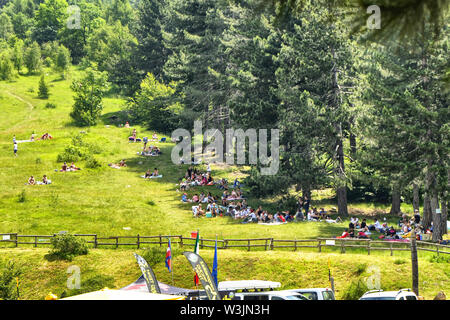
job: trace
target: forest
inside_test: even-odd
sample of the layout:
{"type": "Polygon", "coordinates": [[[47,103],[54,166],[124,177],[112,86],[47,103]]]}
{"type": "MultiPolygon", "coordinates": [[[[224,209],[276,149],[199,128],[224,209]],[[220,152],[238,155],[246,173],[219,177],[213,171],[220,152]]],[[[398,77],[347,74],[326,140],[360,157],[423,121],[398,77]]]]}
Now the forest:
{"type": "MultiPolygon", "coordinates": [[[[204,128],[276,129],[280,129],[280,168],[275,176],[260,175],[260,163],[250,167],[245,183],[253,195],[261,197],[287,195],[291,189],[310,197],[312,190],[331,188],[335,191],[338,215],[348,217],[347,201],[392,203],[390,214],[401,215],[400,204],[407,201],[422,213],[424,228],[433,227],[433,241],[439,241],[447,231],[450,176],[449,51],[449,1],[434,1],[270,0],[0,0],[0,80],[10,81],[19,75],[42,74],[39,95],[48,95],[43,68],[51,68],[64,79],[69,78],[72,65],[83,70],[84,78],[73,80],[71,88],[75,97],[71,118],[76,126],[87,127],[96,124],[102,112],[102,99],[108,95],[127,98],[119,117],[153,130],[169,134],[177,128],[193,129],[194,121],[201,120],[204,128]],[[367,7],[379,3],[379,20],[367,7]]],[[[293,196],[285,201],[297,201],[293,196]]]]}

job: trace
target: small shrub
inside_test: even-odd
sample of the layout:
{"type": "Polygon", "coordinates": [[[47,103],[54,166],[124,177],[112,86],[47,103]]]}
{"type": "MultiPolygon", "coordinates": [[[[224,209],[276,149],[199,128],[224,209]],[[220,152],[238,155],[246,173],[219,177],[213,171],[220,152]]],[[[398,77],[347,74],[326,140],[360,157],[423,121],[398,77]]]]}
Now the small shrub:
{"type": "Polygon", "coordinates": [[[86,161],[86,167],[89,168],[93,169],[101,167],[101,163],[96,159],[92,156],[88,156],[87,160],[86,161]]]}
{"type": "Polygon", "coordinates": [[[365,282],[361,279],[354,279],[344,292],[342,299],[345,300],[358,300],[364,293],[368,291],[368,288],[365,282]]]}
{"type": "Polygon", "coordinates": [[[404,264],[407,262],[405,260],[401,259],[396,259],[394,262],[394,264],[399,265],[404,264]]]}
{"type": "Polygon", "coordinates": [[[46,102],[45,108],[50,109],[55,109],[56,107],[57,106],[53,103],[48,102],[47,104],[46,102]]]}
{"type": "Polygon", "coordinates": [[[356,266],[355,274],[359,275],[363,274],[366,270],[367,268],[367,264],[365,263],[361,263],[356,266]]]}
{"type": "Polygon", "coordinates": [[[155,202],[153,200],[149,200],[147,203],[148,205],[153,206],[155,205],[155,202]]]}
{"type": "Polygon", "coordinates": [[[448,256],[438,255],[434,255],[428,260],[432,263],[450,263],[450,257],[448,256]]]}
{"type": "Polygon", "coordinates": [[[27,191],[23,190],[22,191],[18,196],[18,202],[20,203],[24,203],[26,200],[26,192],[27,191]]]}
{"type": "Polygon", "coordinates": [[[36,164],[40,164],[41,162],[41,158],[37,157],[39,158],[36,158],[35,162],[36,164]]]}
{"type": "Polygon", "coordinates": [[[51,239],[52,250],[49,252],[50,256],[55,257],[59,259],[71,261],[75,256],[88,254],[88,250],[86,242],[82,239],[70,234],[59,234],[52,238],[51,239]]]}
{"type": "Polygon", "coordinates": [[[20,276],[23,273],[18,268],[13,261],[8,261],[0,270],[0,300],[16,300],[20,297],[17,289],[17,285],[16,278],[20,276]]]}
{"type": "MultiPolygon", "coordinates": [[[[142,256],[148,263],[151,267],[153,267],[164,262],[166,254],[167,246],[166,247],[162,246],[164,247],[154,247],[148,248],[143,252],[142,256]]],[[[182,252],[179,248],[175,247],[172,243],[172,259],[176,256],[182,254],[182,252]]]]}

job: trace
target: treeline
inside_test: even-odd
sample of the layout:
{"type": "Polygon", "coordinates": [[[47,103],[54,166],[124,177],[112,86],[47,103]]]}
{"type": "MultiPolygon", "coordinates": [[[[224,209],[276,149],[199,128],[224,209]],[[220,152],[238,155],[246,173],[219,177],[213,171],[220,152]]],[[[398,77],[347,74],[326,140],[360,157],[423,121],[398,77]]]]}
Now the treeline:
{"type": "MultiPolygon", "coordinates": [[[[359,33],[355,33],[355,12],[345,5],[353,1],[297,0],[292,2],[252,0],[115,0],[106,1],[12,0],[3,5],[0,16],[1,59],[0,69],[23,70],[14,63],[14,53],[50,46],[69,49],[72,62],[88,69],[93,80],[97,71],[104,75],[98,85],[112,84],[110,88],[130,98],[125,110],[131,120],[167,133],[178,127],[192,129],[194,120],[202,120],[204,129],[249,128],[280,129],[281,159],[280,170],[276,176],[260,176],[258,165],[252,168],[247,183],[254,195],[266,196],[286,193],[292,187],[309,197],[312,189],[332,186],[336,191],[339,215],[348,215],[347,201],[392,201],[391,214],[399,214],[401,201],[412,202],[415,208],[423,207],[425,228],[433,224],[435,240],[441,238],[446,229],[449,177],[449,138],[448,83],[450,67],[448,57],[448,1],[438,2],[443,8],[429,8],[425,1],[410,1],[416,20],[397,31],[394,21],[406,21],[392,14],[399,14],[394,1],[386,1],[386,27],[381,29],[382,42],[367,41],[376,31],[358,28],[359,33]],[[77,10],[68,11],[68,5],[77,5],[77,10]]],[[[100,109],[94,108],[82,124],[93,125],[100,109]]],[[[90,109],[84,101],[77,101],[79,107],[90,109]]],[[[49,60],[42,52],[39,61],[49,60]]],[[[50,56],[49,66],[58,63],[50,56]]],[[[357,18],[369,18],[365,11],[357,18]]]]}

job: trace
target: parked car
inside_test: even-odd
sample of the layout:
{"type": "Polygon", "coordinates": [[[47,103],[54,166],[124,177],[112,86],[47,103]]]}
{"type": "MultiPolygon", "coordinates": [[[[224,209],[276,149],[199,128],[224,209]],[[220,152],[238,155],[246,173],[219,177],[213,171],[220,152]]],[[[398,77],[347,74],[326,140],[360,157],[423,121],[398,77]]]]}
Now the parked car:
{"type": "Polygon", "coordinates": [[[415,293],[410,290],[412,289],[402,289],[398,291],[395,291],[372,290],[365,293],[364,294],[359,300],[418,300],[418,298],[415,293]]]}
{"type": "Polygon", "coordinates": [[[307,300],[307,298],[299,294],[289,290],[283,291],[274,291],[252,292],[241,292],[234,294],[234,297],[232,297],[232,300],[239,300],[252,301],[259,300],[257,301],[268,300],[307,300]]]}
{"type": "Polygon", "coordinates": [[[331,289],[327,288],[307,288],[305,289],[295,289],[289,290],[300,294],[301,294],[309,300],[335,300],[335,296],[333,291],[331,289]]]}

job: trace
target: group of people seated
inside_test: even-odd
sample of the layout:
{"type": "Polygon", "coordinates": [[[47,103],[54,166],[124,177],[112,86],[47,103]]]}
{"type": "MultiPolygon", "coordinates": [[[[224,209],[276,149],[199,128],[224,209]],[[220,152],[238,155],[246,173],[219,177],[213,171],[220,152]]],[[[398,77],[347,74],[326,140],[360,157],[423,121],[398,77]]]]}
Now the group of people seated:
{"type": "Polygon", "coordinates": [[[107,165],[110,166],[112,168],[119,169],[123,167],[127,167],[126,162],[125,164],[125,160],[122,160],[118,163],[120,164],[115,164],[111,163],[107,165]]]}
{"type": "MultiPolygon", "coordinates": [[[[48,133],[46,133],[44,134],[39,138],[36,139],[38,140],[49,140],[54,138],[48,133]]],[[[32,139],[34,140],[34,138],[32,135],[32,139]]]]}
{"type": "MultiPolygon", "coordinates": [[[[75,166],[74,162],[73,161],[69,167],[65,161],[64,164],[62,166],[61,170],[58,171],[63,172],[68,172],[81,170],[82,169],[75,166]]],[[[54,170],[57,171],[57,169],[54,170]]]]}
{"type": "Polygon", "coordinates": [[[199,186],[210,186],[214,185],[214,180],[212,176],[210,171],[209,171],[205,173],[200,172],[197,168],[192,168],[192,166],[190,166],[187,170],[184,177],[181,180],[179,186],[180,184],[180,189],[181,191],[185,191],[189,189],[190,187],[199,186]]]}
{"type": "Polygon", "coordinates": [[[31,176],[28,180],[28,185],[46,185],[51,184],[51,180],[46,177],[48,176],[44,175],[43,176],[42,181],[36,181],[34,177],[35,176],[31,176]]]}
{"type": "Polygon", "coordinates": [[[432,230],[423,230],[423,229],[420,223],[420,215],[417,210],[411,220],[405,213],[399,221],[397,230],[394,226],[388,226],[387,222],[381,223],[376,217],[373,224],[368,225],[365,218],[360,222],[357,217],[351,217],[348,228],[345,229],[341,236],[335,238],[353,238],[368,239],[372,232],[378,232],[378,239],[395,240],[410,239],[412,230],[416,231],[416,236],[419,240],[422,234],[430,234],[432,230]]]}
{"type": "Polygon", "coordinates": [[[141,176],[146,179],[149,178],[161,178],[162,176],[161,174],[160,176],[158,169],[156,168],[155,167],[152,173],[150,169],[148,169],[144,176],[141,176]]]}
{"type": "Polygon", "coordinates": [[[241,200],[245,200],[245,198],[242,191],[241,192],[240,188],[236,188],[231,191],[231,193],[230,193],[226,190],[224,190],[221,197],[223,207],[224,206],[225,206],[231,201],[241,200]]]}
{"type": "Polygon", "coordinates": [[[162,153],[159,147],[155,146],[151,146],[147,147],[145,145],[143,149],[140,153],[141,156],[158,156],[162,154],[162,153]]]}

